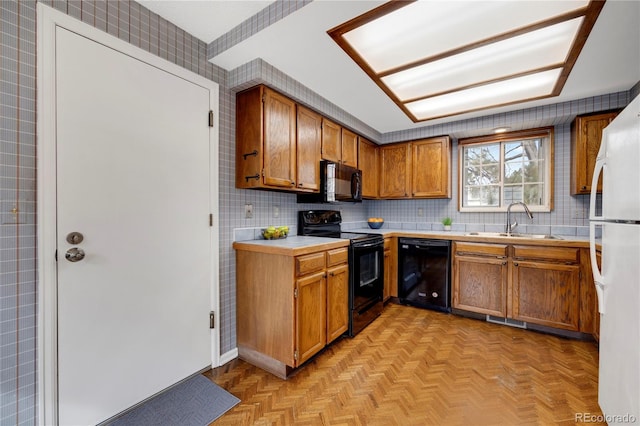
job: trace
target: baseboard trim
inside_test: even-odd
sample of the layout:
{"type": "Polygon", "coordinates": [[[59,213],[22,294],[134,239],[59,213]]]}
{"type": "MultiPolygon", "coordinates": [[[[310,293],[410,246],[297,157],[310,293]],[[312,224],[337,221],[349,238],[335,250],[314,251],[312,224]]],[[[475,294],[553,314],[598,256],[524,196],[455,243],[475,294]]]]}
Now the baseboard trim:
{"type": "Polygon", "coordinates": [[[241,346],[239,346],[239,357],[243,360],[272,374],[282,379],[286,380],[289,375],[293,370],[293,368],[279,361],[253,349],[241,346]]]}
{"type": "Polygon", "coordinates": [[[221,366],[237,358],[238,356],[238,350],[239,349],[235,348],[229,351],[228,351],[220,356],[219,361],[220,366],[221,366]]]}

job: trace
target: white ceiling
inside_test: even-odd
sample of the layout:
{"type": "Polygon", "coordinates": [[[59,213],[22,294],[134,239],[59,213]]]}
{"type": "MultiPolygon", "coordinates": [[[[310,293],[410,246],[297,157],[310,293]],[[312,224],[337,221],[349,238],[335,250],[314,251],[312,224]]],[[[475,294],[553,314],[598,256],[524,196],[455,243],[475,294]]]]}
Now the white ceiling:
{"type": "MultiPolygon", "coordinates": [[[[628,90],[640,79],[640,0],[608,0],[603,9],[564,87],[561,96],[417,123],[413,123],[386,95],[347,55],[327,34],[328,30],[381,4],[386,1],[362,0],[352,1],[316,0],[210,60],[227,71],[260,57],[270,64],[378,131],[384,133],[520,109],[628,90]]],[[[166,0],[144,0],[141,4],[205,42],[209,43],[269,5],[272,1],[166,0]]],[[[450,32],[465,30],[452,22],[450,32]]],[[[473,8],[473,1],[468,1],[464,8],[473,8]]]]}

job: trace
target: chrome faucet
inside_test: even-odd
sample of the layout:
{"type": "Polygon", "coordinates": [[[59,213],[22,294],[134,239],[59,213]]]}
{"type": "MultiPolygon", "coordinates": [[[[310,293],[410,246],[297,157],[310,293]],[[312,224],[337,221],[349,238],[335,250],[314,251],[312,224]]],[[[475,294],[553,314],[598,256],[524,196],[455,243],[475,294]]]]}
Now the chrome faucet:
{"type": "Polygon", "coordinates": [[[509,205],[507,209],[506,224],[505,232],[510,235],[517,226],[518,224],[516,219],[512,224],[511,219],[511,210],[512,206],[517,205],[522,205],[529,218],[533,220],[533,216],[527,205],[523,202],[514,202],[509,205]]]}

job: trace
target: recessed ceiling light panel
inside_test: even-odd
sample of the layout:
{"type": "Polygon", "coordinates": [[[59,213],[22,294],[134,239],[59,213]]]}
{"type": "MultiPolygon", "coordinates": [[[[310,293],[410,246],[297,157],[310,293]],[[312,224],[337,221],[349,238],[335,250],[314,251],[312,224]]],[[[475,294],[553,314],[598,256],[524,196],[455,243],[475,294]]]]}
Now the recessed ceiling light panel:
{"type": "Polygon", "coordinates": [[[483,109],[492,106],[500,106],[512,104],[518,102],[522,99],[536,99],[546,97],[552,92],[556,81],[561,71],[561,68],[556,69],[497,82],[424,99],[406,104],[407,108],[418,121],[438,118],[483,109]]]}
{"type": "Polygon", "coordinates": [[[423,0],[419,1],[390,1],[327,32],[412,120],[419,121],[490,107],[559,95],[562,88],[603,6],[605,1],[572,0],[542,1],[458,1],[423,0]],[[542,80],[546,81],[538,91],[515,85],[542,80]],[[494,89],[509,87],[512,93],[499,95],[494,89]],[[468,96],[481,93],[482,102],[468,96]],[[442,110],[436,112],[435,105],[446,105],[442,110]],[[551,84],[547,79],[552,75],[556,77],[551,84]],[[466,107],[459,103],[471,99],[466,107]],[[494,95],[486,90],[492,86],[494,95]]]}
{"type": "Polygon", "coordinates": [[[588,1],[465,1],[420,0],[409,4],[391,13],[387,14],[345,33],[344,38],[358,52],[367,59],[368,63],[375,72],[382,72],[455,49],[520,29],[529,25],[547,20],[587,6],[588,1]]]}
{"type": "Polygon", "coordinates": [[[401,101],[442,93],[501,78],[505,78],[529,72],[536,69],[545,69],[553,66],[557,67],[564,63],[584,18],[580,17],[554,25],[464,52],[389,75],[381,77],[382,82],[386,84],[401,101]]]}

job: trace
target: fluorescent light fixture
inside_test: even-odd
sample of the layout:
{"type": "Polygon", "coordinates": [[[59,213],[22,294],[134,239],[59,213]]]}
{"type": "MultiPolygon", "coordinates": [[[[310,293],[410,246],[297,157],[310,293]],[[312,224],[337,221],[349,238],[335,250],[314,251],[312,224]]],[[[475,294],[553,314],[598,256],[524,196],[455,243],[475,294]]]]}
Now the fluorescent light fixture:
{"type": "Polygon", "coordinates": [[[453,115],[487,108],[493,106],[499,106],[512,104],[518,102],[522,99],[536,99],[546,97],[552,92],[556,81],[561,72],[561,68],[533,74],[466,89],[453,92],[438,96],[430,97],[405,104],[408,109],[419,121],[427,119],[453,115]]]}
{"type": "Polygon", "coordinates": [[[329,31],[330,35],[413,121],[421,121],[470,111],[546,97],[555,96],[559,94],[604,3],[600,1],[577,0],[571,1],[501,1],[497,2],[423,0],[414,2],[390,1],[329,31]]]}
{"type": "Polygon", "coordinates": [[[404,101],[428,95],[450,91],[478,83],[525,73],[533,69],[546,68],[552,66],[560,66],[566,60],[583,18],[575,19],[464,52],[389,75],[380,78],[400,100],[404,101]]]}

